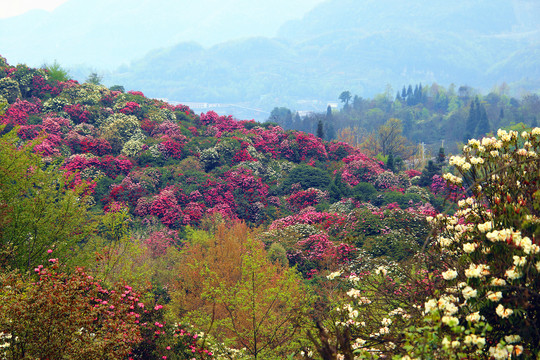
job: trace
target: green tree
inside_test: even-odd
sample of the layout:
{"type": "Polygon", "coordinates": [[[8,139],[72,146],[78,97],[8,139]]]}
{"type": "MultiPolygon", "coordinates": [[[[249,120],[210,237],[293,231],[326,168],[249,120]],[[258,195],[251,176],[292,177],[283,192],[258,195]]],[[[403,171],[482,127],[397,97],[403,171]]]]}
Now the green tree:
{"type": "Polygon", "coordinates": [[[72,186],[70,179],[61,174],[57,165],[45,164],[39,155],[34,152],[39,140],[19,148],[18,144],[19,140],[15,130],[0,137],[0,256],[7,265],[29,271],[48,258],[47,249],[54,249],[55,254],[62,254],[88,235],[92,229],[87,201],[87,187],[83,185],[72,186]]]}
{"type": "Polygon", "coordinates": [[[57,61],[56,59],[52,64],[44,66],[50,79],[58,81],[66,81],[70,79],[70,75],[68,70],[64,69],[57,61]]]}
{"type": "Polygon", "coordinates": [[[443,147],[442,146],[439,150],[436,160],[437,164],[442,164],[446,161],[446,157],[445,152],[443,147]]]}
{"type": "Polygon", "coordinates": [[[265,252],[261,245],[254,240],[249,239],[246,243],[246,251],[243,256],[241,277],[238,282],[231,287],[227,286],[209,272],[208,288],[204,295],[214,297],[217,302],[225,307],[228,316],[218,323],[225,330],[233,334],[238,344],[245,349],[255,358],[269,358],[268,353],[281,346],[290,343],[295,337],[303,322],[303,317],[307,309],[309,297],[295,269],[285,268],[269,261],[265,252]]]}
{"type": "Polygon", "coordinates": [[[391,118],[383,125],[378,128],[377,133],[377,140],[380,146],[383,155],[385,156],[391,154],[396,155],[400,155],[406,157],[408,156],[409,147],[407,139],[402,135],[403,129],[401,121],[399,119],[391,118]]]}
{"type": "Polygon", "coordinates": [[[432,160],[429,160],[428,163],[425,168],[424,168],[420,177],[419,184],[421,186],[430,186],[432,182],[432,179],[435,174],[440,175],[441,173],[441,167],[439,164],[435,164],[432,160]]]}
{"type": "Polygon", "coordinates": [[[125,91],[125,90],[124,86],[120,85],[114,85],[110,87],[109,90],[114,91],[120,91],[122,93],[126,92],[125,91]]]}
{"type": "Polygon", "coordinates": [[[306,325],[304,317],[308,309],[310,296],[295,269],[289,268],[269,259],[262,243],[254,239],[245,224],[237,223],[226,226],[222,224],[218,225],[214,237],[186,249],[187,261],[182,265],[179,277],[173,285],[172,300],[172,310],[180,312],[187,320],[226,345],[239,349],[243,348],[254,358],[284,358],[285,354],[279,348],[293,345],[300,335],[300,328],[306,325]]]}
{"type": "Polygon", "coordinates": [[[92,72],[88,77],[85,82],[91,84],[97,85],[101,85],[102,77],[102,76],[97,74],[96,72],[92,72]]]}
{"type": "Polygon", "coordinates": [[[386,164],[387,169],[392,170],[390,171],[395,172],[395,166],[394,157],[392,153],[391,152],[388,156],[386,164]]]}
{"type": "Polygon", "coordinates": [[[350,92],[351,91],[343,91],[339,96],[338,100],[339,99],[343,104],[344,102],[344,106],[347,107],[352,96],[350,92]]]}
{"type": "Polygon", "coordinates": [[[289,175],[284,181],[282,187],[283,187],[283,191],[287,192],[293,184],[298,183],[302,186],[303,189],[307,189],[311,187],[318,188],[324,190],[328,187],[331,181],[331,178],[327,171],[321,169],[306,165],[299,165],[292,170],[289,175]]]}
{"type": "Polygon", "coordinates": [[[317,134],[316,134],[319,138],[323,139],[325,134],[324,133],[323,123],[320,119],[317,125],[317,134]]]}
{"type": "Polygon", "coordinates": [[[275,107],[272,111],[269,118],[268,117],[268,121],[277,123],[281,126],[286,129],[291,129],[293,124],[292,114],[291,110],[285,107],[275,107]]]}

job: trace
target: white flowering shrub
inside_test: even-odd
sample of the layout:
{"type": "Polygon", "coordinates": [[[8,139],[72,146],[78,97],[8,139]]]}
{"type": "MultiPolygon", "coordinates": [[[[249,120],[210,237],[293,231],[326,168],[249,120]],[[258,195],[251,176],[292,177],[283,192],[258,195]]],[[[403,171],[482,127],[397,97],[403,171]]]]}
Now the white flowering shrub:
{"type": "Polygon", "coordinates": [[[95,105],[99,104],[103,96],[111,94],[110,92],[105,86],[88,83],[84,83],[79,86],[68,87],[64,89],[60,95],[61,98],[65,99],[68,103],[73,104],[79,103],[86,105],[95,105]]]}
{"type": "Polygon", "coordinates": [[[463,150],[463,156],[450,157],[450,164],[457,168],[459,175],[445,174],[444,179],[453,184],[468,187],[468,199],[459,201],[459,210],[452,216],[439,215],[430,220],[439,231],[433,249],[440,257],[446,269],[441,274],[447,286],[437,296],[427,300],[424,305],[425,318],[429,325],[410,339],[410,355],[425,357],[413,343],[430,343],[433,348],[441,348],[445,350],[443,358],[484,358],[505,359],[518,357],[536,359],[540,353],[540,229],[540,193],[539,189],[540,171],[540,127],[521,133],[499,130],[496,137],[470,140],[463,150]]]}
{"type": "Polygon", "coordinates": [[[139,154],[142,150],[145,144],[143,139],[137,138],[134,139],[132,138],[124,144],[121,153],[122,154],[129,157],[134,157],[139,154]]]}
{"type": "Polygon", "coordinates": [[[329,292],[331,307],[326,312],[328,318],[316,324],[319,334],[311,334],[314,350],[324,358],[360,359],[373,358],[420,359],[538,359],[540,355],[540,186],[540,127],[523,133],[499,131],[496,137],[469,141],[461,156],[452,157],[449,162],[457,168],[456,174],[445,174],[444,178],[451,184],[466,187],[467,198],[458,202],[458,210],[452,216],[441,214],[429,219],[433,227],[431,242],[426,244],[426,255],[415,257],[408,271],[406,264],[400,264],[391,273],[386,266],[379,269],[378,274],[372,270],[350,266],[347,277],[339,272],[329,274],[328,279],[338,285],[329,292]],[[335,349],[326,355],[324,349],[335,349]]]}
{"type": "Polygon", "coordinates": [[[104,137],[108,139],[115,138],[120,139],[124,143],[131,139],[137,140],[137,139],[141,140],[145,138],[140,129],[140,125],[138,119],[134,116],[117,113],[110,116],[105,120],[105,124],[103,125],[102,130],[104,137]]]}

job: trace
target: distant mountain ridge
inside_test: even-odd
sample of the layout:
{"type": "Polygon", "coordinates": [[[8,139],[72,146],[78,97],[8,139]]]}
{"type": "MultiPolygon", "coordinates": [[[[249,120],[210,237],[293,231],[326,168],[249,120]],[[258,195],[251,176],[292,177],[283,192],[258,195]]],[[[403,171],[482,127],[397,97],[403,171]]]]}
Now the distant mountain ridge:
{"type": "Polygon", "coordinates": [[[14,61],[26,63],[30,65],[41,65],[41,62],[57,59],[62,63],[70,66],[80,64],[100,68],[107,67],[112,68],[137,58],[158,47],[171,46],[179,42],[192,41],[209,46],[233,39],[252,36],[274,36],[280,26],[284,21],[300,17],[316,3],[323,0],[274,0],[270,2],[241,0],[200,0],[196,1],[180,0],[69,0],[51,12],[41,11],[33,11],[14,17],[0,20],[0,33],[2,40],[0,47],[0,54],[14,61]]]}
{"type": "Polygon", "coordinates": [[[0,34],[13,34],[3,37],[0,54],[18,62],[10,53],[17,46],[25,48],[25,55],[39,63],[43,58],[58,59],[61,64],[76,64],[82,59],[95,68],[102,69],[107,65],[125,63],[114,71],[102,72],[106,85],[120,84],[129,89],[143,89],[147,95],[182,102],[192,101],[232,103],[269,110],[277,105],[299,109],[299,100],[319,100],[322,107],[345,89],[366,97],[382,92],[388,83],[396,90],[404,85],[418,82],[466,85],[485,90],[503,82],[519,85],[518,91],[538,91],[540,87],[540,23],[540,2],[531,0],[456,0],[451,2],[422,0],[327,0],[307,11],[310,0],[259,2],[236,0],[229,2],[210,0],[195,2],[164,0],[157,1],[141,0],[94,1],[70,0],[52,13],[34,11],[20,17],[0,20],[0,34]],[[95,48],[91,38],[101,45],[95,48]]]}
{"type": "Polygon", "coordinates": [[[108,80],[125,84],[131,88],[145,88],[149,93],[180,101],[202,99],[213,102],[246,102],[253,106],[269,109],[279,104],[297,108],[296,103],[299,99],[335,99],[342,90],[348,89],[362,96],[371,96],[382,91],[387,83],[397,88],[407,84],[417,82],[466,85],[486,89],[503,82],[519,84],[525,90],[540,90],[540,58],[536,55],[540,50],[540,28],[537,22],[525,20],[523,12],[540,10],[540,6],[528,1],[496,0],[457,0],[452,2],[373,0],[331,0],[320,4],[299,20],[289,21],[281,27],[276,38],[252,38],[219,44],[208,49],[180,52],[184,44],[156,51],[111,75],[108,80]]]}

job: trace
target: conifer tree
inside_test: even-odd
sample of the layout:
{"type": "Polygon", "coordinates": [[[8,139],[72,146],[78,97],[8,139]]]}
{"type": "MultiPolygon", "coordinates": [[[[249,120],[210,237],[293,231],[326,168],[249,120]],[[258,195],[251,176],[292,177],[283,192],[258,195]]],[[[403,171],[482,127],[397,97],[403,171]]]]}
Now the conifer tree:
{"type": "Polygon", "coordinates": [[[475,133],[475,138],[480,138],[486,135],[490,130],[490,126],[486,110],[483,104],[479,104],[479,118],[475,133]]]}
{"type": "Polygon", "coordinates": [[[438,164],[441,164],[445,162],[446,158],[445,152],[443,147],[442,146],[439,150],[439,152],[436,160],[438,164]]]}
{"type": "Polygon", "coordinates": [[[317,130],[317,137],[321,138],[322,140],[324,137],[324,132],[322,119],[318,121],[317,130]]]}
{"type": "Polygon", "coordinates": [[[395,172],[395,168],[394,157],[392,153],[391,152],[388,156],[386,165],[387,169],[392,170],[390,171],[395,172]]]}

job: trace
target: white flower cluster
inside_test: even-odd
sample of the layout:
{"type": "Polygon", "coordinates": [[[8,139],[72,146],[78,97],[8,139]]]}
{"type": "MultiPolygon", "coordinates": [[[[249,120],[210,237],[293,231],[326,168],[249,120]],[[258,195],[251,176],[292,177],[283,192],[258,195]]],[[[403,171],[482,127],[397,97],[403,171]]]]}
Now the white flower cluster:
{"type": "Polygon", "coordinates": [[[468,278],[482,278],[488,275],[489,275],[489,265],[483,264],[476,264],[470,263],[469,268],[465,270],[465,276],[468,278]]]}
{"type": "Polygon", "coordinates": [[[446,280],[452,280],[456,278],[458,274],[456,270],[450,269],[442,273],[443,278],[446,280]]]}
{"type": "Polygon", "coordinates": [[[499,360],[504,360],[512,358],[512,355],[519,356],[523,353],[523,346],[519,345],[505,345],[498,342],[497,346],[489,348],[489,353],[494,359],[499,360]]]}

